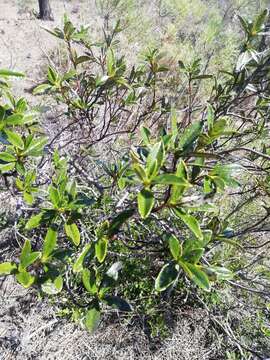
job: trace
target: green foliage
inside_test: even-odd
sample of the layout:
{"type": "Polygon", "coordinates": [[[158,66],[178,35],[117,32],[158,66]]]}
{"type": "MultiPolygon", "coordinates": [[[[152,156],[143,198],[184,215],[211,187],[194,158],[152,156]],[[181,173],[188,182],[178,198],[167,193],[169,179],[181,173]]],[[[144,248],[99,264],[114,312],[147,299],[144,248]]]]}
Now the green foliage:
{"type": "MultiPolygon", "coordinates": [[[[15,100],[4,79],[1,85],[0,126],[0,169],[2,178],[31,208],[25,209],[17,225],[24,243],[17,261],[0,263],[0,275],[14,275],[19,283],[27,288],[33,285],[40,291],[54,297],[68,299],[73,319],[83,324],[91,332],[98,327],[103,313],[108,309],[122,313],[133,313],[133,309],[152,314],[160,307],[164,298],[170,303],[177,292],[200,295],[203,291],[210,293],[241,279],[241,271],[246,267],[240,262],[243,237],[263,230],[269,215],[269,145],[264,144],[263,139],[269,135],[267,124],[269,105],[269,89],[260,85],[266,82],[269,66],[265,52],[247,62],[241,49],[238,63],[231,71],[210,75],[202,72],[201,61],[197,58],[186,64],[180,60],[176,71],[187,83],[185,109],[164,100],[170,91],[166,76],[173,76],[158,49],[149,49],[138,66],[127,66],[124,56],[118,56],[116,42],[117,34],[122,30],[118,21],[110,34],[107,28],[100,43],[91,43],[87,28],[77,29],[65,16],[63,29],[46,30],[66,44],[71,68],[63,73],[49,66],[46,82],[36,87],[34,94],[46,93],[65,108],[67,124],[59,124],[61,130],[49,142],[35,130],[36,118],[29,111],[25,99],[15,100]],[[237,189],[245,197],[246,189],[257,188],[264,198],[259,205],[267,215],[248,225],[233,220],[233,216],[240,216],[243,204],[228,195],[237,189]],[[206,81],[212,84],[208,99],[194,102],[193,89],[206,81]],[[65,130],[72,134],[70,139],[60,138],[65,130]],[[247,114],[241,106],[243,100],[250,108],[247,114]],[[103,156],[103,151],[108,144],[110,157],[103,156]]],[[[239,18],[246,34],[244,47],[251,44],[253,52],[259,50],[261,33],[268,13],[263,12],[251,23],[239,18]]],[[[0,70],[0,79],[21,74],[0,70]]]]}

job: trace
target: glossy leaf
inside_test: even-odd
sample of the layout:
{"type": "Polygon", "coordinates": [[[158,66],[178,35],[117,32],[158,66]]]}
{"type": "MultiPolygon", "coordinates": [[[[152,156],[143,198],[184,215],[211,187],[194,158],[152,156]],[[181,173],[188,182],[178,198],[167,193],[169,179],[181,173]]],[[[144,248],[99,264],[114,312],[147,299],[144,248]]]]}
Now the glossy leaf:
{"type": "Polygon", "coordinates": [[[178,274],[177,265],[173,264],[167,264],[165,265],[164,265],[155,281],[155,289],[160,292],[165,290],[170,286],[177,280],[178,274]]]}
{"type": "Polygon", "coordinates": [[[105,237],[101,237],[95,244],[95,253],[98,260],[101,263],[105,260],[107,253],[108,239],[105,237]]]}
{"type": "Polygon", "coordinates": [[[194,234],[198,239],[203,240],[203,234],[200,227],[199,223],[195,217],[191,215],[186,213],[180,209],[176,209],[176,208],[172,211],[174,211],[175,215],[181,219],[186,225],[194,234]]]}
{"type": "Polygon", "coordinates": [[[176,259],[176,262],[181,255],[182,249],[181,250],[181,245],[179,241],[174,235],[170,235],[168,240],[169,244],[169,248],[172,255],[175,261],[176,259]]]}
{"type": "Polygon", "coordinates": [[[131,305],[125,300],[117,296],[112,296],[106,295],[104,299],[106,303],[110,306],[119,310],[123,312],[131,312],[133,309],[131,305]]]}
{"type": "Polygon", "coordinates": [[[112,278],[116,281],[118,280],[119,271],[123,268],[123,263],[120,261],[118,261],[111,265],[111,266],[106,273],[106,275],[112,278]]]}
{"type": "Polygon", "coordinates": [[[46,261],[50,256],[54,250],[56,246],[57,238],[57,232],[54,228],[50,227],[47,232],[44,242],[42,254],[42,261],[46,261]]]}
{"type": "Polygon", "coordinates": [[[82,274],[82,281],[87,291],[93,295],[97,293],[98,289],[96,285],[96,279],[95,274],[93,270],[90,271],[89,269],[83,269],[82,274]]]}
{"type": "Polygon", "coordinates": [[[80,244],[80,233],[78,228],[76,224],[74,223],[65,223],[64,227],[65,229],[66,235],[67,235],[69,239],[71,239],[73,243],[77,246],[80,244]]]}
{"type": "Polygon", "coordinates": [[[207,276],[203,270],[199,266],[195,265],[185,262],[186,263],[181,262],[180,264],[184,270],[190,278],[193,281],[201,288],[204,290],[209,291],[210,289],[210,285],[209,280],[207,276]]]}
{"type": "Polygon", "coordinates": [[[150,190],[146,189],[142,189],[138,195],[137,198],[138,204],[138,208],[140,216],[144,219],[148,217],[154,205],[154,198],[153,194],[150,190]]]}

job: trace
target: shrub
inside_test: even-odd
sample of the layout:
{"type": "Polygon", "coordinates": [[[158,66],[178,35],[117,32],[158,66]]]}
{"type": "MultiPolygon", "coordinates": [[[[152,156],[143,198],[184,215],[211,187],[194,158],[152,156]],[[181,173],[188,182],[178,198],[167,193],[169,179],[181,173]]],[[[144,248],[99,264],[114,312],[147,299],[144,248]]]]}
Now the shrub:
{"type": "MultiPolygon", "coordinates": [[[[236,65],[231,72],[221,71],[217,74],[206,74],[201,71],[199,59],[188,63],[179,60],[178,72],[185,80],[185,96],[176,94],[172,103],[166,95],[170,90],[167,79],[175,75],[166,65],[157,49],[148,49],[142,64],[128,68],[123,57],[117,57],[116,36],[122,30],[118,21],[111,33],[105,30],[103,42],[92,44],[89,40],[87,27],[76,29],[66,17],[63,29],[47,30],[66,44],[71,65],[70,70],[62,74],[49,66],[47,80],[34,89],[35,94],[46,93],[65,109],[66,121],[59,123],[59,131],[48,141],[37,132],[36,119],[29,111],[25,99],[16,100],[11,94],[5,77],[22,74],[1,70],[1,137],[0,170],[4,184],[32,208],[25,208],[15,230],[23,242],[19,258],[0,263],[0,274],[14,275],[19,283],[26,288],[33,286],[39,291],[57,299],[72,319],[82,323],[91,331],[97,329],[103,310],[109,308],[116,309],[123,314],[137,311],[152,315],[162,304],[171,302],[175,294],[195,294],[204,303],[202,290],[208,293],[221,291],[227,286],[238,287],[267,297],[269,293],[251,281],[245,270],[251,266],[244,259],[252,238],[267,233],[269,217],[269,129],[268,125],[269,93],[269,55],[261,46],[268,14],[265,10],[251,22],[240,17],[245,39],[236,65]],[[197,90],[203,81],[208,81],[213,85],[207,102],[197,100],[197,90]],[[238,219],[247,203],[254,204],[254,211],[238,219]],[[185,102],[184,110],[177,108],[180,98],[185,102]],[[103,154],[105,147],[109,155],[103,154]]],[[[269,276],[268,267],[261,261],[260,284],[264,284],[269,276]]]]}

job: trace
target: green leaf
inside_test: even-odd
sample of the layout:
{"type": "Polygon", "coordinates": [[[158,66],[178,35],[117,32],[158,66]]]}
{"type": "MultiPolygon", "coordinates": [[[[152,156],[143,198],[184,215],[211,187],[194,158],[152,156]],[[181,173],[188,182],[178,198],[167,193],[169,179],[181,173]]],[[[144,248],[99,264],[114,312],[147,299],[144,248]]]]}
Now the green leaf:
{"type": "Polygon", "coordinates": [[[5,119],[5,123],[8,125],[17,126],[15,125],[20,125],[24,124],[24,116],[20,114],[14,114],[10,116],[9,116],[5,119]]]}
{"type": "Polygon", "coordinates": [[[110,48],[107,53],[107,71],[109,76],[114,76],[115,74],[115,58],[113,50],[110,48]]]}
{"type": "Polygon", "coordinates": [[[65,229],[66,235],[71,239],[73,243],[77,246],[80,244],[80,233],[78,228],[76,224],[74,223],[65,223],[64,227],[65,229]]]}
{"type": "Polygon", "coordinates": [[[142,189],[139,193],[137,197],[138,204],[138,208],[140,216],[144,219],[148,217],[154,205],[154,198],[153,194],[150,190],[144,189],[142,189]]]}
{"type": "Polygon", "coordinates": [[[191,81],[192,80],[197,80],[206,79],[210,79],[214,76],[213,75],[207,74],[202,74],[200,75],[199,75],[192,77],[191,81]]]}
{"type": "Polygon", "coordinates": [[[133,165],[133,169],[137,175],[139,179],[143,182],[147,181],[148,179],[146,173],[144,169],[140,164],[137,163],[133,165]]]}
{"type": "Polygon", "coordinates": [[[207,267],[206,270],[211,272],[215,274],[217,279],[217,281],[225,280],[229,280],[233,279],[234,275],[233,272],[226,268],[217,266],[209,266],[211,267],[207,267]]]}
{"type": "Polygon", "coordinates": [[[95,244],[95,253],[98,260],[101,263],[105,260],[107,253],[108,239],[105,237],[101,237],[95,244]]]}
{"type": "Polygon", "coordinates": [[[20,262],[23,263],[24,258],[26,258],[31,252],[31,244],[30,240],[27,239],[24,244],[22,249],[20,258],[20,262]]]}
{"type": "Polygon", "coordinates": [[[154,177],[156,176],[159,169],[158,168],[158,163],[156,159],[155,161],[153,161],[150,165],[150,167],[147,167],[146,170],[147,175],[146,182],[151,182],[154,177]]]}
{"type": "Polygon", "coordinates": [[[32,252],[31,249],[31,244],[30,240],[27,239],[25,242],[21,252],[20,259],[19,270],[25,269],[30,265],[35,262],[39,257],[40,259],[41,253],[39,252],[32,252]]]}
{"type": "Polygon", "coordinates": [[[134,215],[135,211],[135,209],[130,209],[126,210],[117,215],[111,222],[109,226],[108,232],[108,236],[110,237],[118,233],[121,227],[128,219],[134,215]]]}
{"type": "Polygon", "coordinates": [[[150,144],[150,137],[151,133],[149,129],[143,126],[142,125],[140,129],[142,138],[145,144],[146,145],[150,144]]]}
{"type": "Polygon", "coordinates": [[[244,170],[244,169],[241,165],[234,163],[230,163],[232,164],[227,164],[215,165],[213,169],[211,170],[209,174],[219,187],[224,188],[225,184],[232,187],[239,186],[239,183],[233,177],[241,173],[239,172],[244,170]],[[219,180],[223,181],[224,185],[218,183],[219,180]]]}
{"type": "Polygon", "coordinates": [[[47,232],[44,242],[42,254],[42,261],[44,261],[44,262],[49,258],[56,246],[57,238],[57,232],[54,228],[50,227],[47,232]]]}
{"type": "Polygon", "coordinates": [[[190,149],[201,133],[203,126],[203,122],[201,121],[195,121],[195,122],[185,129],[183,134],[180,135],[180,139],[179,142],[178,147],[184,151],[186,151],[190,149]]]}
{"type": "Polygon", "coordinates": [[[195,217],[186,213],[180,209],[175,208],[173,210],[176,216],[180,218],[194,234],[199,240],[203,240],[203,234],[200,227],[199,223],[195,217]]]}
{"type": "Polygon", "coordinates": [[[204,290],[209,291],[210,289],[210,285],[209,280],[207,276],[201,269],[202,268],[197,265],[192,264],[185,262],[180,262],[180,266],[181,265],[183,269],[194,283],[204,290]]]}
{"type": "Polygon", "coordinates": [[[3,262],[5,263],[0,263],[0,276],[3,275],[9,275],[13,273],[17,268],[16,264],[9,262],[3,262]]]}
{"type": "Polygon", "coordinates": [[[30,205],[32,205],[34,201],[34,199],[32,195],[32,194],[27,191],[24,191],[23,194],[23,198],[26,203],[30,205]]]}
{"type": "Polygon", "coordinates": [[[63,39],[64,39],[64,34],[59,28],[55,28],[53,31],[44,27],[40,27],[44,30],[50,34],[58,38],[63,39]]]}
{"type": "Polygon", "coordinates": [[[41,156],[45,146],[47,142],[47,138],[40,138],[36,139],[33,139],[26,149],[23,153],[23,155],[28,156],[41,156]]]}
{"type": "Polygon", "coordinates": [[[11,76],[16,77],[23,77],[26,76],[22,73],[13,71],[6,69],[0,69],[0,76],[9,77],[11,76]]]}
{"type": "Polygon", "coordinates": [[[164,161],[165,155],[165,153],[164,144],[162,140],[151,147],[148,156],[147,155],[146,168],[148,169],[152,168],[153,164],[153,162],[157,161],[157,170],[161,167],[164,161]]]}
{"type": "Polygon", "coordinates": [[[94,307],[94,308],[91,309],[87,311],[85,319],[85,325],[88,330],[92,333],[93,332],[98,328],[100,321],[100,316],[101,318],[100,312],[99,310],[94,307]]]}
{"type": "Polygon", "coordinates": [[[249,62],[253,59],[252,52],[253,51],[249,50],[243,52],[239,55],[236,66],[236,71],[238,72],[242,71],[249,62]]]}
{"type": "Polygon", "coordinates": [[[39,226],[42,220],[44,214],[45,213],[41,212],[40,213],[36,215],[31,217],[26,224],[25,228],[27,229],[25,230],[30,230],[39,226]]]}
{"type": "Polygon", "coordinates": [[[54,85],[55,85],[56,82],[58,77],[56,72],[50,65],[48,68],[48,72],[47,76],[50,83],[54,85]]]}
{"type": "Polygon", "coordinates": [[[91,246],[91,244],[86,244],[81,253],[76,261],[73,266],[73,271],[75,272],[79,272],[83,270],[83,263],[86,256],[90,250],[91,246]]]}
{"type": "Polygon", "coordinates": [[[172,185],[188,187],[190,185],[186,179],[180,177],[173,174],[163,174],[155,177],[153,182],[157,184],[172,185]]]}
{"type": "Polygon", "coordinates": [[[55,208],[58,208],[60,204],[60,194],[58,190],[58,189],[51,185],[49,188],[49,196],[51,201],[55,208]]]}
{"type": "Polygon", "coordinates": [[[47,83],[45,84],[41,84],[34,88],[33,93],[32,91],[33,95],[35,95],[42,94],[48,90],[52,88],[52,85],[47,83]]]}
{"type": "Polygon", "coordinates": [[[15,162],[16,160],[16,158],[11,154],[6,152],[2,152],[1,154],[0,152],[0,160],[4,161],[8,163],[15,162]]]}
{"type": "Polygon", "coordinates": [[[242,27],[246,34],[249,34],[249,23],[245,20],[247,19],[245,19],[239,15],[238,16],[238,20],[239,18],[242,27]]]}
{"type": "Polygon", "coordinates": [[[173,235],[170,235],[168,240],[169,244],[169,248],[172,255],[174,259],[175,260],[177,261],[181,255],[182,250],[181,248],[181,244],[180,244],[178,239],[172,234],[173,235]]]}
{"type": "Polygon", "coordinates": [[[182,257],[183,261],[194,264],[197,264],[201,258],[204,252],[204,249],[202,248],[195,248],[194,247],[190,248],[184,249],[182,257]]]}
{"type": "Polygon", "coordinates": [[[96,279],[95,274],[93,270],[91,271],[88,269],[83,269],[82,274],[82,281],[87,291],[93,295],[94,295],[97,293],[98,289],[96,285],[96,279]]]}
{"type": "Polygon", "coordinates": [[[165,290],[170,286],[177,280],[178,276],[178,272],[177,265],[173,264],[165,264],[162,268],[158,276],[155,281],[155,289],[160,292],[165,290]]]}
{"type": "Polygon", "coordinates": [[[54,295],[59,293],[62,291],[63,285],[63,279],[61,275],[60,275],[53,279],[49,279],[41,285],[41,288],[43,292],[50,295],[54,295]]]}
{"type": "Polygon", "coordinates": [[[171,131],[174,137],[176,137],[178,133],[177,117],[177,113],[174,107],[171,112],[171,131]]]}
{"type": "Polygon", "coordinates": [[[17,280],[23,287],[28,288],[34,283],[35,279],[35,277],[30,274],[26,271],[22,271],[15,275],[17,280]]]}
{"type": "Polygon", "coordinates": [[[266,22],[268,14],[268,9],[266,9],[263,11],[258,15],[253,23],[252,30],[252,34],[254,35],[258,33],[264,29],[264,23],[266,22]]]}
{"type": "Polygon", "coordinates": [[[133,309],[131,305],[125,300],[117,296],[113,296],[107,295],[106,297],[105,295],[104,301],[110,306],[119,310],[123,312],[131,312],[133,309]]]}
{"type": "MultiPolygon", "coordinates": [[[[171,191],[170,202],[174,204],[177,203],[177,202],[183,194],[185,190],[188,186],[186,185],[181,185],[177,184],[179,185],[173,185],[171,191]]],[[[187,185],[188,184],[189,186],[187,173],[187,168],[185,163],[182,159],[177,165],[176,176],[181,178],[184,179],[185,179],[187,185]]]]}
{"type": "Polygon", "coordinates": [[[12,132],[8,130],[5,130],[5,132],[7,136],[8,141],[14,146],[17,147],[22,150],[24,147],[24,143],[22,138],[19,134],[12,132]]]}
{"type": "Polygon", "coordinates": [[[85,62],[90,61],[92,58],[86,55],[81,55],[83,56],[78,56],[80,57],[76,58],[76,65],[78,65],[85,62]]]}
{"type": "Polygon", "coordinates": [[[213,137],[215,138],[223,134],[224,131],[226,127],[227,123],[226,119],[224,118],[215,122],[209,132],[209,136],[212,138],[213,137]]]}
{"type": "Polygon", "coordinates": [[[1,164],[0,165],[0,172],[3,173],[8,172],[14,169],[15,167],[15,162],[11,162],[13,163],[1,164]]]}

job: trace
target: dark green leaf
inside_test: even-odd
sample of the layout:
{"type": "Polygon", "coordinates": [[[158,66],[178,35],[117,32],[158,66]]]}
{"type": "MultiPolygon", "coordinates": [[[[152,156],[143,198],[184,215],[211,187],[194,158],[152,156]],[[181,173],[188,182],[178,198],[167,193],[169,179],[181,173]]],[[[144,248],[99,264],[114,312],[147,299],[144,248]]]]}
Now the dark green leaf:
{"type": "Polygon", "coordinates": [[[82,279],[84,286],[88,292],[94,295],[97,293],[98,289],[96,285],[96,279],[95,274],[93,270],[91,271],[87,269],[83,269],[82,274],[82,279]]]}
{"type": "Polygon", "coordinates": [[[161,270],[155,282],[155,289],[160,292],[165,290],[177,280],[179,270],[177,269],[177,265],[173,264],[165,264],[161,270]]]}
{"type": "Polygon", "coordinates": [[[131,217],[132,217],[135,212],[135,209],[130,209],[126,210],[117,215],[111,222],[109,226],[108,232],[108,236],[112,236],[118,233],[122,225],[131,217]]]}
{"type": "Polygon", "coordinates": [[[117,296],[112,296],[107,295],[104,299],[107,304],[112,307],[124,312],[130,312],[133,310],[131,305],[125,300],[117,296]]]}
{"type": "Polygon", "coordinates": [[[172,255],[174,259],[175,260],[177,261],[181,255],[182,249],[181,250],[181,245],[178,239],[172,234],[173,235],[170,235],[168,240],[169,244],[169,248],[172,255]]]}
{"type": "Polygon", "coordinates": [[[197,139],[201,133],[203,126],[203,122],[201,121],[195,121],[195,122],[185,129],[183,134],[180,135],[180,139],[179,142],[178,147],[184,151],[189,150],[193,144],[197,139]]]}

